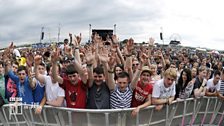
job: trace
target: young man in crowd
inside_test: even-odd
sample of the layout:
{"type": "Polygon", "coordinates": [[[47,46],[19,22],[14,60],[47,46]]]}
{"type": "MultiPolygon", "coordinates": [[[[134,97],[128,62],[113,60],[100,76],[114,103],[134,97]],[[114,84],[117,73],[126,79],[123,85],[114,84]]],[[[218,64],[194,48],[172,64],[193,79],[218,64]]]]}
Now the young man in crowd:
{"type": "Polygon", "coordinates": [[[206,90],[205,95],[208,96],[220,96],[220,84],[221,72],[217,70],[214,72],[214,78],[208,80],[206,86],[206,90]]]}
{"type": "MultiPolygon", "coordinates": [[[[50,67],[49,75],[43,75],[38,72],[37,67],[41,62],[42,57],[39,55],[38,55],[34,57],[34,67],[35,77],[41,84],[45,84],[46,100],[47,98],[46,104],[59,107],[62,106],[63,106],[64,96],[65,98],[65,92],[59,85],[58,81],[53,78],[53,73],[57,75],[59,75],[60,68],[57,64],[50,67]]],[[[56,57],[52,56],[51,59],[52,62],[54,62],[56,61],[56,57]]],[[[56,53],[55,51],[54,54],[56,53]]]]}
{"type": "Polygon", "coordinates": [[[30,82],[31,83],[33,78],[31,77],[33,76],[28,76],[28,72],[25,66],[19,66],[17,72],[17,74],[13,74],[15,73],[11,70],[11,65],[9,64],[12,64],[8,62],[7,64],[6,62],[6,70],[7,68],[6,73],[8,74],[9,78],[11,78],[16,84],[18,91],[17,97],[22,98],[22,103],[31,104],[35,103],[34,102],[33,98],[32,89],[30,86],[30,82]]]}
{"type": "MultiPolygon", "coordinates": [[[[41,113],[43,107],[46,102],[45,86],[45,84],[41,83],[35,78],[34,77],[32,83],[30,83],[30,87],[33,89],[33,93],[34,103],[38,105],[38,107],[36,109],[36,113],[39,113],[37,114],[41,113]]],[[[45,65],[42,61],[37,67],[38,73],[42,74],[40,75],[44,75],[46,74],[46,70],[45,65]]]]}
{"type": "Polygon", "coordinates": [[[89,84],[87,104],[87,108],[92,109],[109,109],[110,107],[110,91],[108,87],[108,82],[105,81],[105,79],[104,68],[102,66],[98,66],[92,70],[94,71],[92,72],[91,73],[92,68],[91,67],[93,66],[88,64],[87,67],[87,68],[91,70],[89,70],[89,84]]]}
{"type": "MultiPolygon", "coordinates": [[[[66,68],[66,76],[63,77],[63,78],[57,74],[56,73],[56,69],[59,56],[59,53],[56,54],[58,55],[54,55],[54,59],[56,60],[52,60],[53,66],[52,71],[53,69],[53,80],[57,81],[65,91],[65,95],[66,103],[67,107],[72,108],[86,108],[86,103],[87,85],[87,75],[82,68],[81,64],[74,58],[71,64],[69,64],[66,68]]],[[[71,52],[70,57],[74,57],[72,53],[71,52]]]]}
{"type": "Polygon", "coordinates": [[[170,68],[166,70],[164,74],[164,78],[158,81],[157,82],[153,87],[152,98],[152,104],[156,105],[156,109],[159,110],[161,110],[164,104],[171,104],[175,97],[176,92],[175,91],[175,81],[177,77],[177,73],[175,68],[170,68]]]}
{"type": "Polygon", "coordinates": [[[199,73],[197,77],[196,78],[196,82],[195,80],[193,91],[194,97],[195,97],[197,98],[205,95],[205,90],[206,92],[205,87],[207,82],[206,78],[207,70],[205,69],[208,69],[204,66],[203,66],[201,67],[200,67],[198,71],[199,71],[199,73]]]}
{"type": "MultiPolygon", "coordinates": [[[[145,66],[139,69],[141,72],[140,76],[140,80],[136,82],[134,89],[134,91],[132,99],[131,107],[135,107],[134,111],[132,113],[133,117],[134,116],[138,113],[140,109],[142,109],[150,105],[151,105],[151,101],[153,86],[150,82],[151,81],[151,77],[152,73],[148,66],[145,66]]],[[[139,76],[138,74],[138,78],[135,80],[138,80],[139,76]]]]}

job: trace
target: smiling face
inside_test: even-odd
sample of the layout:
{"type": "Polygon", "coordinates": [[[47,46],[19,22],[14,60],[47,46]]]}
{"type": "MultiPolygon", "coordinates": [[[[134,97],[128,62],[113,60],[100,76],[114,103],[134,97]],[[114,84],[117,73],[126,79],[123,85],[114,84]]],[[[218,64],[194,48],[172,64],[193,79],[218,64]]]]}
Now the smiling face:
{"type": "Polygon", "coordinates": [[[105,79],[103,74],[101,74],[93,73],[94,81],[96,84],[97,86],[98,84],[98,86],[102,84],[104,80],[105,79]]]}
{"type": "Polygon", "coordinates": [[[151,80],[151,76],[149,72],[142,72],[140,78],[141,83],[144,85],[149,84],[150,80],[151,80]]]}
{"type": "Polygon", "coordinates": [[[123,78],[119,77],[117,80],[118,87],[119,87],[121,91],[125,91],[128,85],[128,78],[127,77],[123,78]]]}
{"type": "Polygon", "coordinates": [[[68,74],[68,78],[72,85],[73,84],[74,85],[78,83],[79,77],[78,73],[74,73],[72,74],[68,74]]]}

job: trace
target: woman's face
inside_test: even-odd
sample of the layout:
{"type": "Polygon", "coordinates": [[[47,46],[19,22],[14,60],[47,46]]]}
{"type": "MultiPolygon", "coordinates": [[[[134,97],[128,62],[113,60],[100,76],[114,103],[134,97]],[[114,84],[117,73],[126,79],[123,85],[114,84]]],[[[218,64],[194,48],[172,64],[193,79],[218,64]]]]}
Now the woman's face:
{"type": "Polygon", "coordinates": [[[115,70],[115,74],[117,75],[123,71],[120,67],[116,67],[115,70]]]}
{"type": "Polygon", "coordinates": [[[153,74],[155,74],[157,70],[156,66],[151,66],[151,68],[150,68],[153,74]]]}
{"type": "Polygon", "coordinates": [[[182,77],[183,81],[186,81],[187,79],[187,73],[183,71],[182,77]]]}

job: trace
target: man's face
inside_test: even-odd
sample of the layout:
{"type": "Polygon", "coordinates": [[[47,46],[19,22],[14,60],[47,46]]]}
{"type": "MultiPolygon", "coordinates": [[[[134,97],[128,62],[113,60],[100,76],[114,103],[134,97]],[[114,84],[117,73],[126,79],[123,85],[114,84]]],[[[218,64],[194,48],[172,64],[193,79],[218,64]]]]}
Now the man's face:
{"type": "Polygon", "coordinates": [[[41,65],[38,65],[38,71],[39,73],[44,75],[45,73],[45,67],[41,65]]]}
{"type": "Polygon", "coordinates": [[[191,73],[193,77],[196,77],[197,73],[197,72],[196,68],[192,68],[191,73]]]}
{"type": "Polygon", "coordinates": [[[164,79],[164,84],[166,88],[171,87],[169,86],[173,86],[172,85],[175,80],[176,79],[172,77],[168,75],[168,77],[167,75],[164,79]]]}
{"type": "Polygon", "coordinates": [[[120,76],[117,80],[118,87],[119,87],[121,91],[125,91],[126,87],[127,89],[128,83],[128,78],[127,77],[123,78],[120,78],[120,76]]]}
{"type": "Polygon", "coordinates": [[[219,81],[221,77],[219,76],[221,75],[216,75],[214,78],[213,82],[215,85],[218,84],[219,81]]]}
{"type": "Polygon", "coordinates": [[[95,82],[98,86],[101,85],[104,80],[104,75],[103,74],[99,74],[93,73],[94,80],[95,82]]]}
{"type": "Polygon", "coordinates": [[[18,65],[14,64],[13,63],[12,68],[13,72],[16,73],[18,69],[18,65]]]}
{"type": "Polygon", "coordinates": [[[4,69],[1,63],[0,66],[0,75],[3,75],[4,71],[4,69]]]}
{"type": "Polygon", "coordinates": [[[145,85],[149,83],[151,79],[151,76],[149,72],[143,72],[140,76],[141,83],[145,85]]]}
{"type": "Polygon", "coordinates": [[[25,80],[26,74],[25,70],[22,70],[18,72],[18,76],[21,83],[23,83],[25,80]]]}
{"type": "Polygon", "coordinates": [[[73,83],[74,85],[78,83],[79,77],[80,76],[76,73],[72,74],[70,74],[69,73],[68,78],[72,85],[73,83]]]}
{"type": "Polygon", "coordinates": [[[200,72],[199,71],[199,75],[201,78],[205,78],[207,74],[207,71],[205,70],[200,72]]]}

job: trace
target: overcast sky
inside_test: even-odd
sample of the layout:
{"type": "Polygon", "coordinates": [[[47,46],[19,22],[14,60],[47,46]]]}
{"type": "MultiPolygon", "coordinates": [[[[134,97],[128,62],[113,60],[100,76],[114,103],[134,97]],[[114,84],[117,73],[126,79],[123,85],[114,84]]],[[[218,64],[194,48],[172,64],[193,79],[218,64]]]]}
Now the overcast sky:
{"type": "Polygon", "coordinates": [[[61,32],[60,39],[61,41],[68,36],[68,32],[75,34],[82,33],[83,37],[83,42],[87,41],[89,37],[89,24],[92,24],[92,28],[108,28],[113,29],[113,25],[116,24],[117,28],[116,32],[120,40],[132,37],[137,42],[148,41],[148,37],[154,37],[157,43],[163,43],[159,38],[159,34],[162,26],[165,44],[169,43],[171,36],[174,34],[181,37],[181,42],[183,46],[206,47],[216,49],[223,49],[224,35],[224,20],[223,15],[224,9],[222,0],[41,0],[0,0],[0,48],[8,46],[12,40],[17,45],[30,42],[39,42],[41,27],[44,26],[45,37],[44,41],[53,40],[57,40],[58,27],[61,23],[61,32]]]}

